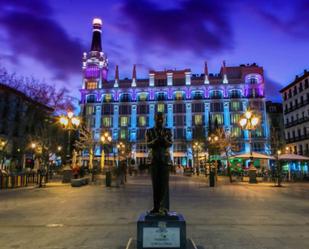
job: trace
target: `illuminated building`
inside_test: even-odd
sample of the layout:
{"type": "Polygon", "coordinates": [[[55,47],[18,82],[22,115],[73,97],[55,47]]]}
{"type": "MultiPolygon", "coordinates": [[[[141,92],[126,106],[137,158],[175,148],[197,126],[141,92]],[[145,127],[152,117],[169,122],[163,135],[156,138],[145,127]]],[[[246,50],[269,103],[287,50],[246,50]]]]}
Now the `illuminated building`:
{"type": "Polygon", "coordinates": [[[149,78],[137,78],[137,66],[133,65],[132,79],[120,79],[118,65],[115,69],[115,75],[113,79],[107,81],[108,63],[101,47],[101,21],[94,21],[92,45],[90,53],[84,53],[83,62],[83,87],[81,91],[81,113],[87,124],[92,130],[94,138],[99,142],[95,150],[95,154],[98,159],[102,150],[99,140],[103,131],[109,131],[114,141],[125,140],[132,142],[133,146],[132,156],[140,163],[144,163],[147,156],[144,134],[147,128],[154,126],[154,116],[157,111],[164,112],[166,116],[166,125],[173,129],[174,143],[171,153],[175,164],[192,165],[192,141],[201,135],[207,137],[209,123],[215,121],[235,138],[238,143],[239,152],[249,151],[248,131],[242,131],[238,123],[240,117],[248,107],[253,110],[259,115],[261,122],[257,129],[252,133],[253,143],[253,150],[263,152],[268,151],[268,132],[264,92],[264,83],[263,68],[255,64],[235,66],[226,66],[224,61],[218,74],[208,73],[208,68],[205,62],[203,74],[193,74],[190,69],[178,70],[149,71],[149,78]]]}
{"type": "Polygon", "coordinates": [[[282,95],[283,101],[284,118],[285,132],[285,136],[286,146],[287,152],[292,153],[303,155],[309,155],[309,73],[305,70],[303,76],[296,76],[295,80],[280,91],[282,95]]]}

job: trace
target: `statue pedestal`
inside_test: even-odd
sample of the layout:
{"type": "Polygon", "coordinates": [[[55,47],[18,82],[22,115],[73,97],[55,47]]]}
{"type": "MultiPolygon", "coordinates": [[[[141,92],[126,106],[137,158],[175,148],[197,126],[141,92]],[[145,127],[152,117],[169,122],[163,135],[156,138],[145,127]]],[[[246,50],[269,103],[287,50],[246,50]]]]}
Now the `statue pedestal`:
{"type": "Polygon", "coordinates": [[[183,216],[175,212],[169,212],[167,216],[152,215],[145,213],[141,214],[138,220],[137,225],[137,238],[136,249],[148,249],[152,248],[163,249],[171,248],[178,249],[187,249],[186,228],[186,223],[183,216]]]}

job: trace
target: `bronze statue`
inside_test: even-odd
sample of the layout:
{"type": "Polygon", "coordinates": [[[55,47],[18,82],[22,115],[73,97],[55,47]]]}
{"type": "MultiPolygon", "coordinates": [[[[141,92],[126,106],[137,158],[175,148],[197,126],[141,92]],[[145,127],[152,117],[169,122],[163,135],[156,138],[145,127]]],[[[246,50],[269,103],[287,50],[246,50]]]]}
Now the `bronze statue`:
{"type": "Polygon", "coordinates": [[[169,210],[169,167],[171,160],[169,149],[172,145],[172,133],[170,129],[164,127],[164,117],[163,113],[157,113],[155,117],[155,127],[146,130],[146,143],[149,150],[148,158],[149,156],[151,174],[153,191],[153,208],[149,213],[154,214],[167,215],[169,210]]]}

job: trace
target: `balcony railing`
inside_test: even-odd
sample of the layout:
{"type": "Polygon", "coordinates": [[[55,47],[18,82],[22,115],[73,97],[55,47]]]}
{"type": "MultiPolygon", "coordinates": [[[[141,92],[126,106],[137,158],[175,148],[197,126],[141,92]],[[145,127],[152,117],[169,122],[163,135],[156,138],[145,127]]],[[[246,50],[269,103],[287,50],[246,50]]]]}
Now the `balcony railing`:
{"type": "Polygon", "coordinates": [[[309,121],[309,117],[303,117],[301,118],[300,118],[291,122],[289,122],[285,124],[285,128],[289,128],[296,125],[304,123],[309,121]]]}

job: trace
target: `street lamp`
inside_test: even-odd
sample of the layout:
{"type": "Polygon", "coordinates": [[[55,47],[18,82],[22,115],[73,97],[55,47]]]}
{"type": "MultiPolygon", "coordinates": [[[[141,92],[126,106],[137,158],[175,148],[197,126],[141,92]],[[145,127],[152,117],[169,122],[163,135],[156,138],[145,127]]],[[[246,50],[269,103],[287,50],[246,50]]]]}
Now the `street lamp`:
{"type": "Polygon", "coordinates": [[[120,152],[122,154],[124,154],[125,146],[126,145],[122,142],[120,142],[117,144],[118,154],[118,166],[119,164],[120,154],[119,156],[120,152]]]}
{"type": "Polygon", "coordinates": [[[8,142],[7,141],[7,140],[0,138],[0,149],[1,153],[0,164],[0,168],[2,168],[4,162],[3,162],[4,160],[5,148],[8,142]]]}
{"type": "Polygon", "coordinates": [[[254,131],[259,123],[259,117],[254,114],[251,110],[247,110],[239,121],[239,125],[241,126],[242,130],[248,130],[249,135],[250,155],[250,159],[249,178],[249,183],[257,183],[256,178],[256,169],[253,164],[253,160],[252,141],[252,131],[254,131]]]}
{"type": "Polygon", "coordinates": [[[194,163],[196,168],[196,172],[198,176],[199,174],[199,153],[202,149],[202,144],[200,142],[196,141],[193,145],[193,151],[195,152],[194,155],[196,155],[196,162],[198,163],[194,163]]]}
{"type": "Polygon", "coordinates": [[[61,116],[59,120],[60,123],[64,129],[68,131],[68,142],[66,156],[66,165],[64,169],[63,170],[68,173],[64,173],[63,178],[63,182],[69,182],[71,178],[71,169],[70,165],[71,151],[71,143],[70,145],[71,139],[71,132],[72,130],[76,130],[79,126],[80,124],[80,119],[77,117],[75,117],[73,112],[69,110],[66,116],[61,116]]]}
{"type": "Polygon", "coordinates": [[[103,169],[105,165],[104,166],[105,162],[104,164],[105,158],[105,145],[110,143],[112,140],[112,138],[108,132],[104,132],[104,133],[101,137],[101,141],[103,146],[101,156],[101,169],[103,169]]]}

